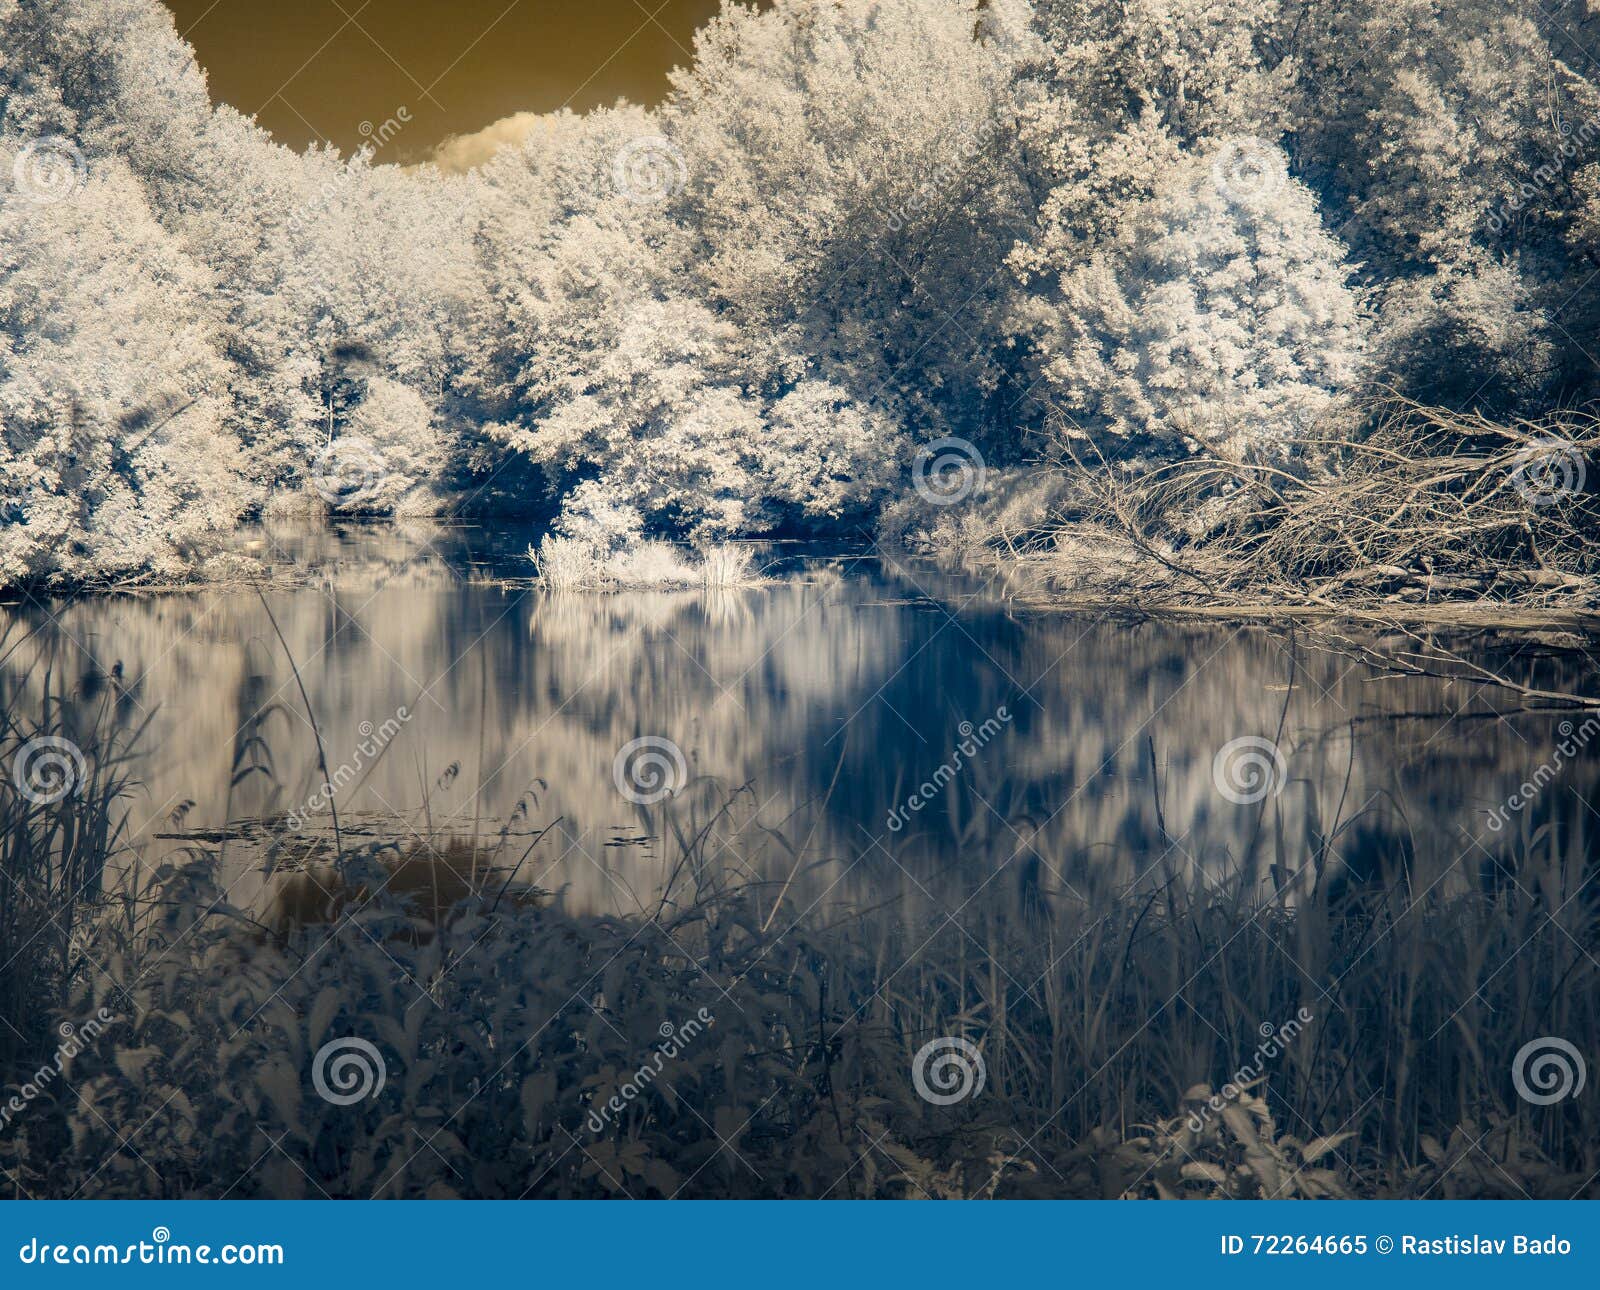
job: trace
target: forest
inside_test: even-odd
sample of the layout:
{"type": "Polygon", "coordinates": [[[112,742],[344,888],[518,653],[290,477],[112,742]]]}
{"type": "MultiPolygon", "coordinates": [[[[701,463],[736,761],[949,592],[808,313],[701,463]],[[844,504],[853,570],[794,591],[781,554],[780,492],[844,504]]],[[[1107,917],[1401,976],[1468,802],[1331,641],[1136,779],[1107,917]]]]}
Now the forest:
{"type": "MultiPolygon", "coordinates": [[[[159,0],[0,0],[0,1196],[55,1198],[1591,1198],[1600,1193],[1600,1099],[1583,1095],[1600,1033],[1600,652],[1600,0],[725,0],[654,102],[511,116],[441,141],[417,101],[362,105],[350,82],[320,82],[362,146],[291,148],[225,100],[159,0]]],[[[525,43],[610,30],[585,0],[537,6],[525,43]]],[[[282,0],[232,16],[317,59],[282,0]]]]}
{"type": "Polygon", "coordinates": [[[545,565],[603,563],[659,538],[705,547],[748,536],[879,535],[1083,554],[1098,568],[1114,548],[1214,599],[1267,570],[1279,594],[1534,592],[1591,596],[1588,491],[1600,262],[1600,74],[1579,41],[1595,6],[1425,0],[784,0],[759,8],[731,3],[703,30],[661,105],[547,115],[491,156],[447,146],[404,164],[407,105],[363,126],[364,148],[292,150],[208,93],[206,75],[157,0],[0,0],[0,585],[118,585],[202,578],[239,524],[279,515],[511,516],[548,526],[545,565]]]}

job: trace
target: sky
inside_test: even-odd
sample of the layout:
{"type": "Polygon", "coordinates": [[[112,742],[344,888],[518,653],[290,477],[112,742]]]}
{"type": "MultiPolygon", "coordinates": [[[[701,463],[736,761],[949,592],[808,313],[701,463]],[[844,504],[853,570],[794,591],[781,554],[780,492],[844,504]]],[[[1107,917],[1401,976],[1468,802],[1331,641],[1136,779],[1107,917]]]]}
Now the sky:
{"type": "MultiPolygon", "coordinates": [[[[209,74],[212,97],[257,118],[279,141],[298,147],[323,139],[349,153],[404,108],[409,118],[391,140],[395,160],[418,160],[448,137],[472,135],[519,113],[591,108],[623,98],[654,104],[667,89],[666,72],[691,61],[692,32],[720,8],[719,0],[167,0],[182,33],[209,74]]],[[[514,121],[483,137],[488,140],[515,133],[514,121]]]]}

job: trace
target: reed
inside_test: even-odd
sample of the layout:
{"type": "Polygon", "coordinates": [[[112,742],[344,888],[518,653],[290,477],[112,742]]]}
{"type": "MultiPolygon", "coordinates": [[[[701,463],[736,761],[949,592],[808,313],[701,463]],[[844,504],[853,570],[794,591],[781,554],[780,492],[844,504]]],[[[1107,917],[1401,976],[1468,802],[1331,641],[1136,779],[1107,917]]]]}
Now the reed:
{"type": "Polygon", "coordinates": [[[1552,1196],[1595,1195],[1600,1113],[1592,1097],[1535,1107],[1518,1096],[1510,1072],[1530,1038],[1560,1035],[1591,1052],[1600,1030],[1592,835],[1576,815],[1531,826],[1464,887],[1379,834],[1359,864],[1334,861],[1314,835],[1265,843],[1295,882],[1211,881],[1158,864],[1141,883],[1079,900],[1041,878],[1011,834],[959,822],[975,878],[958,899],[921,902],[896,890],[882,854],[855,858],[882,868],[882,903],[862,909],[792,903],[781,884],[748,880],[774,847],[805,865],[805,836],[779,838],[744,805],[749,795],[702,783],[650,817],[670,878],[633,916],[573,913],[560,895],[502,901],[504,875],[448,890],[448,909],[419,870],[424,855],[371,845],[349,851],[339,877],[351,884],[322,917],[283,918],[272,937],[216,910],[227,903],[203,858],[146,877],[136,899],[144,920],[98,925],[95,955],[109,970],[79,975],[56,1016],[75,1020],[106,1006],[125,1018],[67,1072],[95,1111],[60,1097],[0,1141],[0,1159],[21,1194],[318,1196],[1552,1196]],[[970,1042],[985,1068],[982,1091],[948,1106],[925,1100],[911,1074],[924,1044],[951,1036],[970,1042]],[[373,1044],[386,1078],[353,1105],[318,1097],[311,1074],[333,1044],[373,1044]]]}
{"type": "MultiPolygon", "coordinates": [[[[30,669],[0,673],[0,877],[0,1017],[0,1080],[33,1055],[93,954],[94,922],[101,908],[105,874],[123,861],[132,861],[128,824],[132,787],[127,766],[149,718],[128,723],[116,712],[122,700],[117,678],[103,678],[92,694],[70,685],[47,656],[30,669]]],[[[0,655],[7,659],[26,644],[8,632],[0,638],[0,655]]]]}

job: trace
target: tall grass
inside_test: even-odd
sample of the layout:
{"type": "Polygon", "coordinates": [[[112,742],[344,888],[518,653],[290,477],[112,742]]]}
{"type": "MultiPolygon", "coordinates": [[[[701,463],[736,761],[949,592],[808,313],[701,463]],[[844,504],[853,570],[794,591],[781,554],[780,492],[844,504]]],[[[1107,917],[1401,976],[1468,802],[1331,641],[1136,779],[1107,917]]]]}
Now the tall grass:
{"type": "Polygon", "coordinates": [[[1275,844],[1307,877],[1290,891],[1243,877],[1222,885],[1161,865],[1143,883],[1082,901],[1038,881],[1034,870],[1061,858],[1020,852],[1012,835],[969,834],[975,875],[961,899],[925,904],[899,894],[881,854],[856,859],[883,868],[882,902],[861,910],[791,903],[784,883],[748,879],[775,849],[800,867],[816,858],[756,819],[749,795],[702,782],[648,818],[670,878],[626,916],[575,915],[560,898],[502,902],[500,877],[458,890],[444,913],[429,883],[386,881],[403,849],[371,845],[348,857],[341,877],[361,883],[315,913],[279,921],[277,935],[213,914],[226,900],[205,860],[151,875],[137,896],[146,921],[100,927],[96,971],[78,979],[61,1014],[70,1020],[107,1005],[125,1018],[111,1036],[76,1057],[68,1075],[95,1112],[62,1098],[0,1140],[0,1161],[27,1194],[165,1195],[344,1196],[1295,1196],[1592,1196],[1600,1160],[1600,1107],[1589,1097],[1537,1108],[1516,1095],[1511,1064],[1528,1039],[1558,1035],[1591,1052],[1600,1027],[1590,835],[1580,825],[1531,829],[1494,881],[1452,886],[1397,847],[1375,843],[1358,867],[1275,844]],[[986,1068],[983,1090],[948,1107],[924,1100],[911,1079],[916,1054],[932,1039],[955,1036],[974,1044],[986,1068]],[[347,1106],[317,1096],[310,1076],[325,1045],[354,1037],[377,1046],[386,1076],[381,1092],[347,1106]],[[1304,1026],[1243,1088],[1225,1089],[1267,1032],[1305,1016],[1304,1026]],[[668,1030],[704,1013],[713,1020],[641,1083],[668,1030]],[[120,1144],[137,1127],[137,1155],[120,1144]]]}
{"type": "MultiPolygon", "coordinates": [[[[92,939],[92,921],[108,866],[128,856],[129,761],[144,724],[128,725],[113,711],[119,699],[115,680],[87,696],[46,662],[39,664],[37,678],[0,671],[0,920],[0,1013],[8,1023],[0,1029],[0,1079],[29,1057],[65,1003],[69,984],[83,969],[92,939]]],[[[0,636],[0,657],[7,657],[21,642],[0,636]]]]}

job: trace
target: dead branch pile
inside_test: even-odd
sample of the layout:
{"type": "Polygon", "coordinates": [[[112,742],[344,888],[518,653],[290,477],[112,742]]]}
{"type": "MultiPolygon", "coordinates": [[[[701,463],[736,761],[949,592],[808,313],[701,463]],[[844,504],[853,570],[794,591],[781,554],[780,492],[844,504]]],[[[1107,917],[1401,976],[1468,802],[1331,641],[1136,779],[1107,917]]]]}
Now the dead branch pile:
{"type": "Polygon", "coordinates": [[[1506,424],[1395,402],[1382,408],[1365,434],[1316,430],[1271,459],[1245,461],[1206,445],[1189,458],[1140,470],[1074,459],[1081,474],[1071,507],[1032,546],[1034,568],[1045,570],[1051,591],[1156,606],[1268,604],[1338,608],[1481,600],[1571,612],[1600,608],[1600,418],[1574,414],[1506,424]]]}

